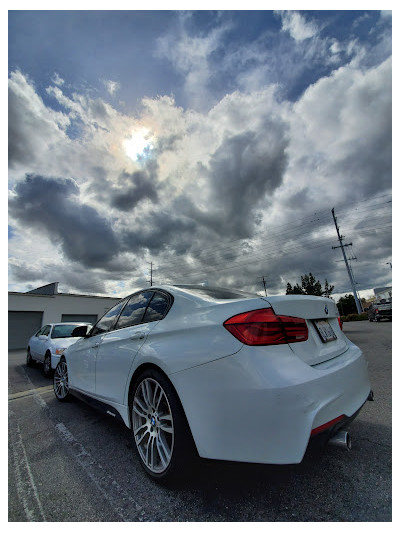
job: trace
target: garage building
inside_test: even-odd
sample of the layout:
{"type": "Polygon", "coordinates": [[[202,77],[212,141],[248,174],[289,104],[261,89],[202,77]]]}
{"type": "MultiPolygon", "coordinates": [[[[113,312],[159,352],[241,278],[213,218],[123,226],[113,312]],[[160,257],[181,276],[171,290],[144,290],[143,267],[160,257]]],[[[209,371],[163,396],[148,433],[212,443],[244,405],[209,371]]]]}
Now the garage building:
{"type": "Polygon", "coordinates": [[[98,296],[58,293],[58,282],[54,282],[25,293],[13,292],[8,292],[8,327],[9,349],[21,349],[25,348],[30,337],[46,323],[79,321],[94,323],[109,309],[115,305],[121,298],[103,297],[98,296]]]}

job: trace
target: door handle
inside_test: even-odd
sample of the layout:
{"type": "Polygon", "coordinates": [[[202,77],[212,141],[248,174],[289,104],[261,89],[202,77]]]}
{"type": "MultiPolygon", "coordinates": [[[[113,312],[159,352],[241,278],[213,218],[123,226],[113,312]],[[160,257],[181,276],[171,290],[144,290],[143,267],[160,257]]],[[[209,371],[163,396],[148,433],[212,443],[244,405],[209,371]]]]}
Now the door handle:
{"type": "Polygon", "coordinates": [[[97,342],[93,344],[93,347],[98,347],[100,344],[100,342],[97,342]]]}
{"type": "Polygon", "coordinates": [[[137,333],[133,334],[130,338],[130,339],[135,340],[141,340],[145,338],[145,334],[143,333],[137,333]]]}

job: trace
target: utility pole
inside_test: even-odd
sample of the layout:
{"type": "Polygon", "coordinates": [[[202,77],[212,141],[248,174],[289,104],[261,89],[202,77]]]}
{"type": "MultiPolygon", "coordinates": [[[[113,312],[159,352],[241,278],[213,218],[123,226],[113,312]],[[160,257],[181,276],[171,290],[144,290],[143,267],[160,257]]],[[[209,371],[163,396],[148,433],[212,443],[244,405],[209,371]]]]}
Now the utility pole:
{"type": "Polygon", "coordinates": [[[344,236],[340,235],[339,228],[337,224],[337,219],[335,216],[334,209],[333,207],[332,213],[337,233],[339,242],[339,246],[333,247],[331,249],[341,248],[343,255],[344,260],[348,273],[351,285],[352,285],[353,293],[359,315],[362,311],[361,305],[356,290],[354,278],[348,262],[344,247],[353,245],[351,243],[347,244],[343,244],[344,236]]]}
{"type": "Polygon", "coordinates": [[[264,288],[266,298],[267,297],[266,282],[264,276],[262,277],[264,288]]]}
{"type": "Polygon", "coordinates": [[[150,270],[150,280],[147,280],[150,284],[151,287],[153,284],[153,266],[152,268],[153,263],[151,262],[149,263],[151,267],[150,270]]]}

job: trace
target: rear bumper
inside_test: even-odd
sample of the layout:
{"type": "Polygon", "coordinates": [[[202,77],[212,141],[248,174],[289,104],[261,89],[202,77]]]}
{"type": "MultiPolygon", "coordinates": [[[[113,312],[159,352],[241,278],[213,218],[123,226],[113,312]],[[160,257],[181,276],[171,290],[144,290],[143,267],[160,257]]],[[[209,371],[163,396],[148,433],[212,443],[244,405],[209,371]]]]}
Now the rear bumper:
{"type": "Polygon", "coordinates": [[[325,429],[314,434],[312,432],[309,443],[308,447],[310,447],[317,443],[320,445],[324,446],[329,442],[330,438],[340,431],[348,427],[351,423],[358,415],[365,403],[350,417],[344,416],[337,422],[331,425],[325,429]]]}
{"type": "Polygon", "coordinates": [[[268,347],[268,352],[262,347],[244,347],[237,354],[169,376],[182,401],[195,442],[200,456],[214,459],[273,464],[300,463],[308,446],[312,430],[342,415],[346,416],[343,423],[350,423],[367,399],[370,389],[366,362],[360,349],[348,341],[348,348],[345,353],[313,368],[297,358],[287,345],[268,347]]]}

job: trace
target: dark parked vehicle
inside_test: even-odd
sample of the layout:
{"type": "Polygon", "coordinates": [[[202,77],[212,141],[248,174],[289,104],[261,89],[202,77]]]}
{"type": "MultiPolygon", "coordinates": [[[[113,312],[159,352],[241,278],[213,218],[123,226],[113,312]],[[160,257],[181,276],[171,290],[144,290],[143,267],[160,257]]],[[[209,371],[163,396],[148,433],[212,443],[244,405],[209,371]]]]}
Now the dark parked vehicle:
{"type": "Polygon", "coordinates": [[[392,302],[377,302],[372,304],[368,310],[368,317],[370,322],[374,321],[378,322],[383,319],[387,319],[392,320],[392,302]]]}

